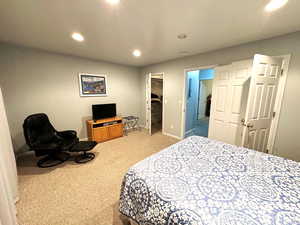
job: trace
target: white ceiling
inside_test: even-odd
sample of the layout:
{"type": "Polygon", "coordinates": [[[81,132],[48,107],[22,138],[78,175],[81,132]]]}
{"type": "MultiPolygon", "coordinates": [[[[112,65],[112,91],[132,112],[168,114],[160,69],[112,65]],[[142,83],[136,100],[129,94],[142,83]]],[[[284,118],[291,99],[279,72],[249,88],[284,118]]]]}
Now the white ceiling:
{"type": "Polygon", "coordinates": [[[9,42],[56,52],[97,59],[123,64],[141,66],[185,56],[179,52],[188,51],[190,55],[271,37],[300,30],[300,21],[299,17],[300,7],[300,0],[290,0],[284,8],[272,13],[266,13],[263,8],[270,0],[122,0],[118,6],[111,6],[104,0],[0,0],[0,41],[9,42]],[[69,35],[75,31],[81,32],[85,38],[85,42],[79,43],[72,40],[69,35]],[[132,49],[140,49],[143,55],[139,58],[135,58],[131,55],[132,49]],[[184,40],[177,39],[177,34],[186,33],[189,37],[184,40]]]}

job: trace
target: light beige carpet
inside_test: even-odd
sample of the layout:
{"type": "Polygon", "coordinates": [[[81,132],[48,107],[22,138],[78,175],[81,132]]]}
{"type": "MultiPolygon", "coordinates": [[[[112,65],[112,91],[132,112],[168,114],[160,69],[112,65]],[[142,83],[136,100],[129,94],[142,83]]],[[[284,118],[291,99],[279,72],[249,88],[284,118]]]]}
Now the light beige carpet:
{"type": "Polygon", "coordinates": [[[69,161],[59,166],[47,169],[43,169],[36,167],[36,158],[31,154],[24,155],[18,159],[19,186],[20,199],[17,204],[19,225],[26,225],[121,225],[118,210],[118,201],[122,179],[127,170],[137,162],[149,156],[178,141],[173,138],[165,136],[158,132],[151,137],[144,132],[135,131],[131,133],[127,136],[103,143],[97,145],[94,150],[96,157],[93,161],[85,164],[79,164],[69,161]]]}

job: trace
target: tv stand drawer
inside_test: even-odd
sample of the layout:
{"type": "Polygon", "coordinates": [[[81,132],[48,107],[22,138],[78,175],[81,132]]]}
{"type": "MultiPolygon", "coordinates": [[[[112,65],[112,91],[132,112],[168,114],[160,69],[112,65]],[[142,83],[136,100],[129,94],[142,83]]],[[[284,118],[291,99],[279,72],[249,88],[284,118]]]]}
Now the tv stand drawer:
{"type": "Polygon", "coordinates": [[[93,129],[93,137],[94,135],[93,141],[100,142],[102,142],[110,139],[109,136],[109,134],[106,127],[101,127],[93,129]]]}
{"type": "Polygon", "coordinates": [[[93,128],[103,127],[117,124],[121,124],[122,122],[122,120],[117,120],[113,121],[100,123],[97,123],[93,124],[93,128]]]}

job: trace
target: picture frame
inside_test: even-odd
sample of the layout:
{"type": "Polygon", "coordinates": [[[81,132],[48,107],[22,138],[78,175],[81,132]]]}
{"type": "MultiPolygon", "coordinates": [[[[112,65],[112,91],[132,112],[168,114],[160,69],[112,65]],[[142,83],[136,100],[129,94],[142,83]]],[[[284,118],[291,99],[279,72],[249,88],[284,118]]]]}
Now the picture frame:
{"type": "Polygon", "coordinates": [[[107,77],[105,74],[95,74],[83,73],[79,73],[79,80],[80,96],[85,97],[92,97],[92,96],[96,97],[98,96],[103,97],[108,96],[107,77]]]}

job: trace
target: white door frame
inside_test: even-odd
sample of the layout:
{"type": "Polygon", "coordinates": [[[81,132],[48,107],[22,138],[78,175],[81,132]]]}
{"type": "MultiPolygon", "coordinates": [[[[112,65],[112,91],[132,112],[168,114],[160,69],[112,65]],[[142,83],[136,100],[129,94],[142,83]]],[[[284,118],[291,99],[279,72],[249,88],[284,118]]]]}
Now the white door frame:
{"type": "Polygon", "coordinates": [[[181,139],[184,139],[185,135],[185,125],[186,115],[187,91],[186,83],[187,79],[187,73],[191,71],[201,70],[206,69],[213,69],[219,65],[215,64],[214,65],[204,66],[192,68],[188,68],[184,69],[183,84],[183,91],[182,108],[182,114],[181,131],[181,139]]]}
{"type": "Polygon", "coordinates": [[[283,58],[283,64],[282,66],[283,72],[281,76],[278,85],[278,87],[275,102],[273,111],[275,112],[275,116],[272,121],[270,129],[268,142],[267,146],[268,152],[269,154],[273,154],[275,153],[274,148],[278,127],[279,120],[281,112],[283,98],[288,74],[289,66],[291,57],[291,53],[287,55],[283,55],[277,56],[274,57],[278,57],[283,58]]]}
{"type": "MultiPolygon", "coordinates": [[[[162,75],[163,79],[163,94],[162,111],[162,132],[164,135],[165,121],[165,105],[166,101],[165,94],[165,76],[164,72],[154,72],[150,73],[147,73],[147,76],[148,74],[151,80],[152,78],[152,76],[155,75],[162,75]]],[[[147,89],[148,87],[146,83],[146,102],[147,100],[147,96],[149,93],[149,91],[151,96],[151,90],[147,89]]],[[[150,123],[146,121],[146,129],[150,130],[151,128],[151,123],[150,123]]],[[[147,105],[147,101],[146,104],[146,115],[148,110],[147,105]]],[[[150,117],[152,114],[150,109],[150,111],[150,117]]],[[[150,106],[151,104],[151,98],[150,100],[150,106]]],[[[146,117],[147,119],[147,114],[146,117]]]]}
{"type": "MultiPolygon", "coordinates": [[[[151,125],[149,127],[149,124],[151,124],[151,113],[150,114],[149,111],[149,106],[151,107],[151,98],[149,101],[149,92],[151,92],[150,88],[149,87],[149,78],[151,78],[151,73],[147,73],[145,79],[146,77],[145,82],[145,103],[146,101],[145,108],[145,114],[146,122],[145,127],[148,131],[148,132],[151,136],[151,125]]],[[[151,112],[151,108],[150,108],[150,112],[151,112]]]]}

